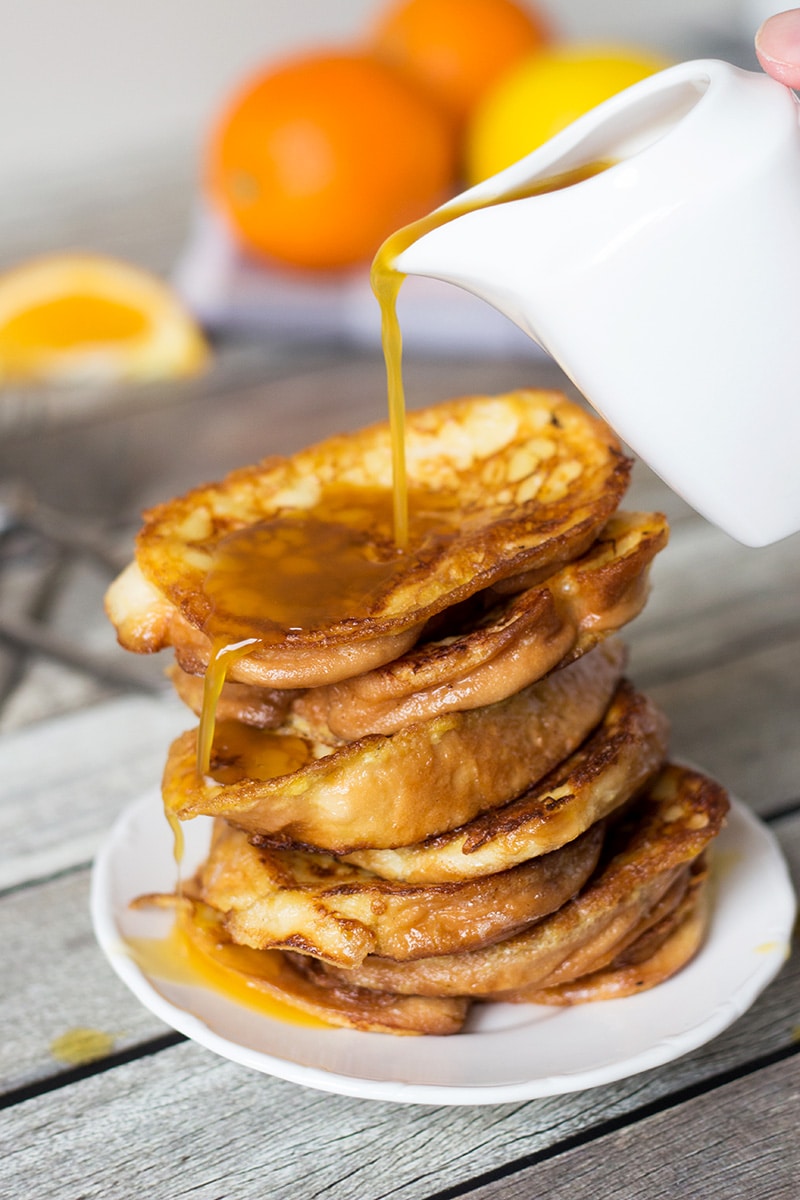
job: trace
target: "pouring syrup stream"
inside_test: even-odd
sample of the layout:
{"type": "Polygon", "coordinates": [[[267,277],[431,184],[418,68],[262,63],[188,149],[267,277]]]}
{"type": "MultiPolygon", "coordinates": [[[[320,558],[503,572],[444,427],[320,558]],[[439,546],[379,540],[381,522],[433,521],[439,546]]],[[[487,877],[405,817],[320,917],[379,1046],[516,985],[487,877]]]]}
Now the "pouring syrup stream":
{"type": "Polygon", "coordinates": [[[396,304],[405,276],[395,265],[402,252],[426,234],[459,217],[480,209],[563,189],[593,177],[614,164],[599,160],[486,198],[464,196],[395,231],[380,247],[371,266],[370,283],[380,307],[382,345],[386,371],[392,471],[391,528],[395,553],[378,562],[361,563],[363,538],[357,515],[365,500],[335,493],[324,496],[316,507],[303,515],[266,521],[254,530],[244,530],[216,550],[206,589],[212,602],[212,616],[206,631],[212,639],[212,652],[206,676],[197,755],[197,772],[208,775],[212,746],[216,704],[230,665],[265,642],[259,636],[239,636],[220,627],[217,615],[237,612],[236,597],[246,596],[254,614],[278,637],[282,629],[320,627],[357,609],[375,586],[393,573],[409,551],[410,535],[409,500],[405,439],[405,398],[402,368],[402,337],[396,304]],[[304,616],[296,610],[311,595],[315,601],[304,616]],[[303,574],[291,574],[299,559],[303,561],[303,574]]]}
{"type": "MultiPolygon", "coordinates": [[[[279,518],[243,532],[217,548],[206,583],[212,614],[206,630],[213,644],[206,673],[197,745],[197,771],[204,776],[210,773],[217,703],[230,667],[278,634],[281,627],[300,628],[289,604],[306,604],[304,621],[321,624],[328,618],[339,618],[380,580],[390,574],[409,547],[409,501],[405,446],[405,398],[402,370],[402,337],[397,311],[398,297],[405,275],[394,266],[401,252],[427,233],[452,220],[480,208],[559,190],[594,176],[613,164],[599,161],[482,201],[466,198],[435,211],[395,232],[382,244],[371,266],[370,283],[380,306],[382,346],[385,359],[392,470],[392,531],[395,555],[370,563],[353,560],[359,545],[358,520],[348,531],[346,515],[354,511],[353,496],[332,496],[298,520],[279,518]],[[268,631],[265,636],[237,636],[224,628],[224,614],[237,613],[236,596],[252,601],[265,585],[270,594],[257,601],[254,612],[268,631]],[[303,565],[299,574],[293,574],[291,563],[303,565]]],[[[272,975],[277,969],[275,956],[228,944],[222,945],[210,925],[189,921],[178,879],[178,914],[168,939],[130,939],[130,951],[144,969],[156,976],[194,982],[198,977],[211,988],[280,1019],[316,1025],[315,1019],[246,985],[247,976],[260,976],[268,993],[272,988],[272,975]]],[[[166,810],[180,875],[184,838],[176,812],[166,810]]]]}

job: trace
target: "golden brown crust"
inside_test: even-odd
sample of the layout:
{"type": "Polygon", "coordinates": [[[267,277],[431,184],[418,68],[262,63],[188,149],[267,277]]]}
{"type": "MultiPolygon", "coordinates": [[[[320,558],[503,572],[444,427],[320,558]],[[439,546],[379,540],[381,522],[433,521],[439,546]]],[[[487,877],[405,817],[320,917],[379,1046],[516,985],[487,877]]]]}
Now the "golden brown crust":
{"type": "Polygon", "coordinates": [[[217,821],[209,855],[195,878],[194,888],[203,900],[225,914],[225,926],[233,941],[257,949],[292,947],[336,965],[355,966],[370,953],[404,961],[437,954],[472,950],[511,935],[551,912],[576,894],[597,864],[605,830],[600,822],[570,845],[506,871],[478,878],[440,884],[412,885],[382,879],[321,853],[259,849],[248,842],[246,834],[217,821]]]}
{"type": "MultiPolygon", "coordinates": [[[[401,631],[361,641],[311,644],[294,643],[271,645],[266,664],[263,655],[250,655],[237,662],[230,675],[231,679],[254,686],[292,689],[324,685],[367,671],[407,651],[421,635],[421,624],[401,631]]],[[[116,631],[120,645],[135,653],[154,653],[172,645],[179,666],[187,675],[204,675],[211,658],[211,640],[184,618],[181,614],[143,575],[137,562],[133,562],[112,582],[105,595],[105,610],[116,631]]]]}
{"type": "Polygon", "coordinates": [[[624,998],[651,989],[675,975],[693,959],[701,947],[707,931],[710,907],[707,885],[703,882],[689,890],[675,910],[641,935],[619,959],[600,969],[570,981],[532,991],[526,998],[529,1003],[562,1006],[624,998]]]}
{"type": "MultiPolygon", "coordinates": [[[[250,833],[342,854],[366,847],[379,848],[408,844],[469,821],[480,812],[503,804],[542,777],[580,744],[602,717],[623,670],[625,651],[619,644],[609,640],[575,662],[507,700],[487,708],[441,716],[388,736],[375,735],[336,749],[308,743],[309,754],[320,756],[288,774],[265,780],[243,777],[240,781],[217,786],[196,775],[196,732],[181,735],[171,747],[163,782],[164,803],[180,820],[200,815],[223,816],[250,833]]],[[[266,731],[260,736],[275,745],[280,735],[266,731]]]]}
{"type": "MultiPolygon", "coordinates": [[[[670,764],[664,768],[609,838],[609,857],[577,897],[525,932],[480,950],[398,964],[372,956],[344,977],[364,986],[416,994],[504,998],[504,994],[533,989],[548,979],[567,958],[601,937],[607,947],[617,946],[667,892],[686,865],[698,857],[721,828],[728,808],[727,794],[718,784],[697,772],[670,764]]],[[[340,971],[317,964],[320,971],[340,971]]]]}
{"type": "Polygon", "coordinates": [[[184,897],[181,927],[197,951],[224,971],[231,971],[255,993],[283,1003],[334,1026],[353,1028],[364,1031],[403,1034],[449,1035],[460,1031],[467,1014],[468,1002],[460,999],[404,996],[378,992],[332,981],[331,986],[320,987],[288,957],[277,951],[256,951],[228,944],[217,914],[206,906],[184,897]]]}
{"type": "MultiPolygon", "coordinates": [[[[355,677],[301,691],[230,682],[223,686],[217,709],[218,720],[233,719],[261,728],[276,728],[292,708],[310,735],[322,740],[353,740],[371,733],[392,733],[412,722],[437,715],[498,702],[596,646],[598,642],[636,616],[646,601],[650,563],[669,537],[666,521],[660,514],[625,513],[612,517],[587,553],[540,584],[512,597],[499,597],[491,590],[473,599],[484,603],[457,606],[443,614],[432,637],[425,634],[415,646],[390,662],[355,677]]],[[[203,700],[203,679],[174,664],[168,673],[180,697],[199,716],[203,700]]],[[[186,657],[186,647],[180,653],[193,670],[203,671],[203,663],[186,657]]]]}
{"type": "Polygon", "coordinates": [[[646,911],[639,921],[627,928],[621,937],[616,936],[616,925],[613,921],[595,938],[589,940],[574,953],[567,956],[551,974],[530,988],[503,993],[503,1001],[525,1003],[530,1002],[533,994],[545,987],[552,987],[578,979],[601,970],[625,955],[634,945],[643,947],[654,929],[663,930],[663,937],[659,938],[658,945],[673,930],[687,913],[686,900],[692,886],[696,862],[701,860],[696,861],[680,870],[664,893],[650,909],[646,911]]]}
{"type": "MultiPolygon", "coordinates": [[[[231,677],[239,681],[282,686],[309,686],[309,665],[302,656],[310,652],[319,672],[319,653],[348,647],[350,675],[358,674],[402,653],[391,639],[413,632],[412,643],[429,617],[490,585],[528,571],[554,570],[586,550],[615,509],[629,481],[630,463],[607,426],[557,393],[530,390],[497,397],[470,397],[407,414],[407,456],[410,487],[434,500],[444,528],[409,545],[408,570],[399,573],[360,611],[320,629],[286,632],[277,661],[271,648],[259,647],[235,666],[231,677]],[[368,663],[354,661],[363,643],[388,638],[381,654],[368,663]],[[301,664],[293,674],[293,657],[301,664]]],[[[391,458],[388,426],[382,424],[353,435],[332,438],[286,459],[271,459],[150,510],[137,542],[136,556],[141,580],[113,585],[107,611],[127,648],[149,652],[164,645],[189,646],[193,658],[208,662],[211,646],[203,631],[211,609],[203,588],[215,545],[229,533],[281,513],[312,509],[323,501],[326,487],[345,480],[349,486],[391,490],[391,458]],[[177,613],[173,619],[163,609],[164,599],[177,613]]],[[[261,629],[230,612],[230,641],[261,634],[261,629]]],[[[391,529],[369,529],[369,539],[386,554],[391,546],[391,529]]]]}
{"type": "Polygon", "coordinates": [[[174,647],[176,664],[170,673],[179,695],[198,712],[207,671],[210,693],[222,689],[207,775],[197,775],[197,731],[180,736],[170,749],[162,786],[169,817],[216,817],[211,851],[176,903],[196,944],[253,988],[333,1024],[379,1032],[448,1034],[461,1028],[473,1000],[570,1004],[630,994],[668,978],[696,953],[706,924],[704,849],[722,826],[728,801],[723,789],[697,772],[668,764],[665,717],[622,678],[625,648],[608,636],[638,614],[647,599],[649,565],[668,538],[662,515],[618,513],[632,466],[609,427],[557,393],[528,390],[496,397],[472,396],[408,414],[409,539],[393,537],[391,437],[385,424],[249,467],[147,512],[133,563],[109,588],[105,605],[123,646],[140,653],[174,647]]]}
{"type": "Polygon", "coordinates": [[[105,613],[115,629],[119,644],[125,649],[138,653],[153,653],[172,643],[171,624],[176,612],[173,605],[150,583],[143,576],[135,560],[127,565],[108,587],[104,600],[105,613]]]}
{"type": "Polygon", "coordinates": [[[545,779],[508,804],[481,815],[464,826],[413,845],[383,850],[366,849],[349,855],[347,859],[386,878],[422,882],[471,877],[502,870],[566,844],[630,799],[663,762],[667,750],[668,728],[666,718],[649,699],[622,680],[599,726],[575,753],[565,759],[545,779]]]}
{"type": "Polygon", "coordinates": [[[667,520],[660,514],[627,513],[613,516],[588,551],[540,584],[495,605],[462,628],[445,621],[444,635],[418,643],[403,655],[367,673],[303,693],[293,706],[317,734],[352,740],[370,733],[392,733],[412,722],[428,719],[439,713],[464,710],[498,702],[544,676],[558,664],[578,657],[639,614],[647,598],[649,565],[668,540],[667,520]]]}
{"type": "MultiPolygon", "coordinates": [[[[281,726],[289,715],[292,704],[300,694],[297,690],[262,687],[229,682],[223,688],[216,705],[215,715],[217,722],[235,720],[254,727],[267,729],[281,726]]],[[[199,716],[202,711],[205,678],[201,675],[189,674],[175,662],[166,671],[180,699],[199,716]]]]}

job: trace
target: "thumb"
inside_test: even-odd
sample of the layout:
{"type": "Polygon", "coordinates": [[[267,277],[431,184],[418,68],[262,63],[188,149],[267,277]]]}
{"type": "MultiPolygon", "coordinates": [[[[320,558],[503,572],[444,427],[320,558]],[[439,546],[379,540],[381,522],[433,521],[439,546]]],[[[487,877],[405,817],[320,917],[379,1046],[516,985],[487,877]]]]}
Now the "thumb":
{"type": "Polygon", "coordinates": [[[765,21],[756,34],[755,45],[758,60],[765,71],[780,82],[790,87],[800,87],[800,8],[775,14],[765,21]]]}

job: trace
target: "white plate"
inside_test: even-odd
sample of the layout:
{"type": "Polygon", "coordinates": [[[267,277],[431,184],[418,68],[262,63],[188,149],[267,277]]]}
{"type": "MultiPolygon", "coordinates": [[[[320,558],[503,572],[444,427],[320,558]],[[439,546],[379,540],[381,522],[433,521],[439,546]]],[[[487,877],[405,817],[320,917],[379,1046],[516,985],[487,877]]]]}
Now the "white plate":
{"type": "MultiPolygon", "coordinates": [[[[408,1037],[296,1026],[267,1018],[203,987],[172,984],[147,976],[125,951],[125,936],[160,936],[165,933],[165,913],[130,911],[129,900],[144,892],[173,890],[175,882],[172,840],[155,791],[140,798],[120,817],[95,862],[92,885],[92,918],[99,943],[118,975],[153,1013],[180,1032],[226,1058],[268,1074],[325,1091],[396,1102],[454,1105],[498,1103],[577,1091],[613,1081],[668,1062],[711,1040],[742,1014],[778,972],[786,957],[796,903],[783,856],[771,832],[741,804],[735,803],[715,853],[713,919],[706,944],[696,959],[675,978],[644,994],[624,999],[563,1009],[526,1005],[477,1005],[466,1031],[453,1037],[408,1037]]],[[[200,818],[186,825],[186,874],[203,859],[208,844],[210,821],[200,818]]]]}

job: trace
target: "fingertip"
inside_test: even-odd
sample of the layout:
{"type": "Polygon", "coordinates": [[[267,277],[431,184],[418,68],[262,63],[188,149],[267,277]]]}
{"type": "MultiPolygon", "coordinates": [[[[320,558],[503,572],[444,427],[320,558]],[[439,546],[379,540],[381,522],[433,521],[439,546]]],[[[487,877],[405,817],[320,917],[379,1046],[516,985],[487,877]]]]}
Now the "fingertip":
{"type": "Polygon", "coordinates": [[[768,17],[761,25],[755,36],[756,55],[763,69],[771,76],[789,87],[800,87],[800,9],[792,9],[768,17]]]}

